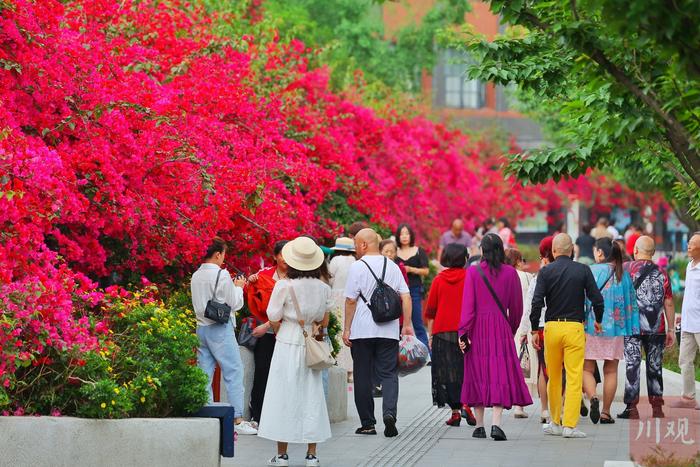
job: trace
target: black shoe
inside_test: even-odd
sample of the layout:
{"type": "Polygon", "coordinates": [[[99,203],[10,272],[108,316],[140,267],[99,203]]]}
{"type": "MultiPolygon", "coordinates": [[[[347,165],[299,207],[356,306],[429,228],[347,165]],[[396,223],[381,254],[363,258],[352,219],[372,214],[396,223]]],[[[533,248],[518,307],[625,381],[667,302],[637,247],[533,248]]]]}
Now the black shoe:
{"type": "Polygon", "coordinates": [[[376,398],[381,398],[383,393],[382,392],[382,387],[380,386],[375,386],[373,389],[373,397],[376,398]]]}
{"type": "Polygon", "coordinates": [[[398,431],[396,428],[396,419],[391,415],[384,415],[383,419],[385,427],[384,433],[385,437],[395,437],[398,435],[398,431]]]}
{"type": "Polygon", "coordinates": [[[637,408],[635,407],[627,407],[622,412],[617,415],[617,418],[622,419],[631,419],[636,420],[640,418],[640,416],[637,408]]]}
{"type": "Polygon", "coordinates": [[[661,406],[655,406],[653,407],[652,408],[652,418],[665,418],[665,415],[663,411],[661,406]]]}
{"type": "Polygon", "coordinates": [[[583,418],[584,417],[588,416],[588,409],[585,404],[584,400],[582,399],[581,401],[580,414],[583,418]]]}
{"type": "Polygon", "coordinates": [[[496,441],[503,441],[507,440],[506,436],[502,429],[499,427],[495,425],[493,425],[491,429],[491,438],[492,438],[496,441]]]}
{"type": "Polygon", "coordinates": [[[593,424],[597,424],[599,422],[600,418],[599,400],[596,398],[592,398],[590,404],[590,418],[593,424]]]}
{"type": "Polygon", "coordinates": [[[486,434],[485,429],[484,427],[479,427],[475,429],[472,435],[473,438],[477,438],[484,439],[486,438],[486,434]]]}
{"type": "Polygon", "coordinates": [[[367,426],[361,426],[360,428],[356,429],[355,434],[370,435],[376,435],[377,433],[374,425],[369,425],[367,426]]]}

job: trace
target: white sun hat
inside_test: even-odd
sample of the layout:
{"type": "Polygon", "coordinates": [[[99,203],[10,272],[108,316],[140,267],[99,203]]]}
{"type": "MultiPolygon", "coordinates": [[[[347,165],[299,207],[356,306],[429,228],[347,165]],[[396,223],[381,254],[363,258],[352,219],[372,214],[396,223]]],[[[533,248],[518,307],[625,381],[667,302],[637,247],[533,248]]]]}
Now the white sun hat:
{"type": "Polygon", "coordinates": [[[319,268],[325,259],[324,253],[316,243],[311,239],[307,237],[298,237],[285,245],[282,250],[282,255],[285,262],[291,267],[300,271],[310,271],[319,268]]]}
{"type": "Polygon", "coordinates": [[[335,251],[344,251],[355,252],[355,248],[354,241],[348,237],[340,237],[336,239],[335,244],[331,249],[335,251]]]}

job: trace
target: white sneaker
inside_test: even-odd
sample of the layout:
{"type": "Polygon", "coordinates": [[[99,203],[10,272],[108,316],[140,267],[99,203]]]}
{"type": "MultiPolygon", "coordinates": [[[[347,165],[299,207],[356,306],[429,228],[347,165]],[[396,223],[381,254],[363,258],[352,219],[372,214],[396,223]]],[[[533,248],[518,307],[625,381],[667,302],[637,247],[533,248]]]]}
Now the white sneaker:
{"type": "Polygon", "coordinates": [[[267,463],[268,466],[281,466],[285,467],[289,466],[289,463],[288,456],[286,453],[282,455],[277,455],[270,459],[267,463]]]}
{"type": "Polygon", "coordinates": [[[514,418],[522,419],[527,418],[528,418],[528,415],[521,406],[515,406],[514,413],[514,418]]]}
{"type": "Polygon", "coordinates": [[[316,467],[320,466],[320,462],[318,458],[316,456],[308,454],[305,459],[306,464],[306,467],[316,467]]]}
{"type": "Polygon", "coordinates": [[[235,424],[234,427],[235,432],[241,435],[256,435],[258,431],[249,421],[243,421],[238,424],[235,424]]]}
{"type": "Polygon", "coordinates": [[[563,429],[562,436],[565,438],[585,438],[587,437],[586,433],[585,433],[581,431],[577,428],[564,427],[563,429]]]}
{"type": "Polygon", "coordinates": [[[545,435],[558,436],[562,436],[563,433],[562,426],[552,422],[551,423],[545,424],[543,427],[543,432],[545,435]]]}

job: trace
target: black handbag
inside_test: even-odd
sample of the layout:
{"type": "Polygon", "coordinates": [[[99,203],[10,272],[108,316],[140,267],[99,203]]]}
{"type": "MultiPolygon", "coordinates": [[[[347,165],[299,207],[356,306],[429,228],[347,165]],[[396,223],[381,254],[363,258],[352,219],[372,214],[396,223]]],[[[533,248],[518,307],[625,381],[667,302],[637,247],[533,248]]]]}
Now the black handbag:
{"type": "Polygon", "coordinates": [[[231,308],[227,303],[219,303],[215,301],[216,297],[216,291],[218,287],[219,278],[222,271],[220,268],[217,276],[212,299],[208,301],[204,313],[205,318],[212,320],[220,324],[226,324],[230,320],[231,308]]]}
{"type": "Polygon", "coordinates": [[[253,351],[257,342],[258,338],[253,335],[252,331],[256,326],[257,322],[254,317],[249,317],[243,319],[241,323],[240,330],[238,336],[238,342],[239,346],[245,347],[253,351]]]}

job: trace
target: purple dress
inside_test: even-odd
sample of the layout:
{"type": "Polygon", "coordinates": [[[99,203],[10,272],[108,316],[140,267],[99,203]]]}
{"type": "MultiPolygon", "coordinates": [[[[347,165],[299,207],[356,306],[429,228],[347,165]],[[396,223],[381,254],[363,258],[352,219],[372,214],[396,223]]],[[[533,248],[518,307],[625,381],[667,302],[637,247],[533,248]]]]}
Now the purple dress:
{"type": "Polygon", "coordinates": [[[507,409],[514,405],[525,406],[532,404],[532,399],[526,384],[516,351],[513,337],[520,323],[523,307],[520,281],[516,269],[504,264],[495,275],[486,263],[482,261],[479,266],[473,266],[468,269],[465,283],[459,331],[460,336],[466,334],[471,342],[471,348],[464,356],[464,377],[460,401],[470,406],[501,406],[507,409]],[[477,269],[480,266],[484,271],[499,299],[508,312],[510,318],[506,320],[492,296],[477,269]]]}

